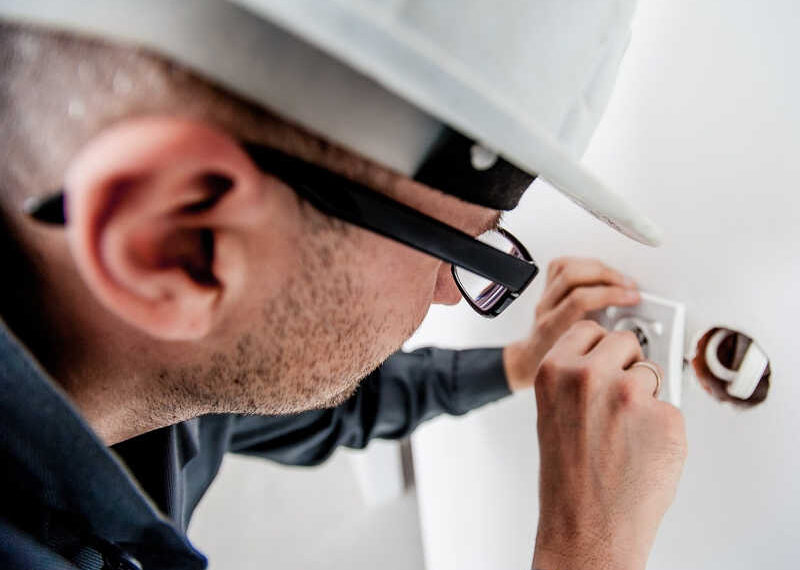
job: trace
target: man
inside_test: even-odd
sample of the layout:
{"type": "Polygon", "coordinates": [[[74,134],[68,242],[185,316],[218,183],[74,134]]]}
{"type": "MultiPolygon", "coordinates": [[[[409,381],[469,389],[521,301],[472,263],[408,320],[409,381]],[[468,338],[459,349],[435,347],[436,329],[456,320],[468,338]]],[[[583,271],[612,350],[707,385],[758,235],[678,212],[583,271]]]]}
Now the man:
{"type": "MultiPolygon", "coordinates": [[[[183,535],[191,513],[229,450],[296,464],[319,463],[339,445],[363,447],[371,437],[404,437],[421,421],[443,412],[460,414],[520,388],[536,385],[540,436],[542,512],[534,557],[535,568],[643,568],[659,522],[674,493],[686,450],[679,412],[654,398],[661,375],[645,362],[636,338],[581,321],[587,311],[638,302],[633,282],[596,261],[564,259],[551,265],[532,336],[503,349],[456,352],[433,349],[391,356],[418,325],[431,303],[455,304],[463,295],[479,313],[493,315],[505,309],[537,272],[522,243],[498,228],[499,207],[487,206],[479,187],[474,196],[453,195],[432,157],[415,179],[345,148],[237,96],[160,55],[128,45],[14,23],[0,26],[2,59],[3,207],[6,229],[2,346],[3,484],[0,559],[8,568],[201,568],[205,562],[183,535]],[[490,231],[503,251],[480,246],[473,238],[490,231]]],[[[517,172],[513,166],[490,154],[483,169],[478,148],[475,170],[517,172]]],[[[496,204],[509,204],[500,186],[496,204]]]]}

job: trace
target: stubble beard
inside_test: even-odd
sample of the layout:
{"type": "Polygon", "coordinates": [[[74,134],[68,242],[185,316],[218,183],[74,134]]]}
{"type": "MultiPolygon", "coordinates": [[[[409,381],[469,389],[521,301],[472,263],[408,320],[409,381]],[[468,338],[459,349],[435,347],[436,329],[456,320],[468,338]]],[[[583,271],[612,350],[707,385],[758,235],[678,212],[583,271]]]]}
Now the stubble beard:
{"type": "Polygon", "coordinates": [[[287,282],[283,291],[271,297],[262,310],[260,328],[240,336],[234,351],[214,355],[199,384],[208,413],[236,413],[269,415],[294,413],[339,405],[354,394],[361,381],[402,345],[421,323],[427,308],[419,307],[409,311],[392,311],[377,314],[374,307],[380,292],[369,292],[351,269],[364,261],[346,228],[339,227],[320,231],[297,247],[298,270],[287,282]]]}

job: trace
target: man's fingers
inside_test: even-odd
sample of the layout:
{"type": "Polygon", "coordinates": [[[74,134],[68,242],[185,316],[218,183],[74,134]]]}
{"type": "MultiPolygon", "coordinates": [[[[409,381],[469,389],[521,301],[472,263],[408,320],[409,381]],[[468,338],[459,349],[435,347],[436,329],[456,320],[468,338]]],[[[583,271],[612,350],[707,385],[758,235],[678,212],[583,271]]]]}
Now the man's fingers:
{"type": "Polygon", "coordinates": [[[629,367],[625,374],[626,381],[632,383],[635,387],[639,387],[648,395],[656,397],[661,388],[661,386],[664,376],[663,370],[656,364],[650,361],[640,361],[629,367]]]}
{"type": "Polygon", "coordinates": [[[565,270],[578,266],[591,266],[600,269],[608,269],[616,273],[620,274],[597,259],[593,258],[567,257],[561,257],[553,260],[548,264],[547,278],[547,282],[551,282],[565,270]]]}
{"type": "Polygon", "coordinates": [[[570,258],[564,257],[559,257],[561,258],[556,258],[550,261],[548,265],[547,272],[547,282],[550,283],[560,272],[565,264],[568,263],[570,258]]]}
{"type": "Polygon", "coordinates": [[[608,286],[592,286],[575,289],[554,309],[540,319],[539,328],[546,337],[555,340],[577,321],[584,319],[587,313],[614,305],[619,306],[633,305],[639,302],[640,298],[638,292],[620,287],[608,286]]]}
{"type": "Polygon", "coordinates": [[[573,358],[577,356],[582,356],[590,352],[595,345],[603,339],[607,332],[606,330],[594,321],[581,321],[576,323],[565,333],[561,335],[551,352],[556,357],[573,358]]]}
{"type": "Polygon", "coordinates": [[[634,289],[635,285],[632,280],[596,260],[581,260],[565,264],[554,276],[548,284],[538,306],[539,313],[546,312],[557,306],[563,300],[575,289],[579,287],[604,285],[630,289],[634,289]]]}
{"type": "Polygon", "coordinates": [[[627,369],[636,362],[644,360],[644,354],[636,336],[628,331],[616,331],[608,334],[595,346],[590,355],[594,366],[601,370],[615,370],[622,371],[627,369]]]}

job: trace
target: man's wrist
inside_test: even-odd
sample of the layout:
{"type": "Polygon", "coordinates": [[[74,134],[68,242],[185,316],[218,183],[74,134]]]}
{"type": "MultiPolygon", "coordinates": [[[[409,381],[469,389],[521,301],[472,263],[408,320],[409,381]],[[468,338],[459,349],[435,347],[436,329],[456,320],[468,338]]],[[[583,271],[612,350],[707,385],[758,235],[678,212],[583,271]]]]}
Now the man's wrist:
{"type": "Polygon", "coordinates": [[[533,570],[643,570],[646,565],[646,556],[642,559],[635,551],[625,552],[612,547],[604,541],[596,542],[594,546],[589,547],[585,544],[545,544],[537,537],[532,566],[533,570]]]}
{"type": "Polygon", "coordinates": [[[538,362],[534,362],[535,359],[529,339],[508,344],[503,350],[503,363],[506,377],[510,391],[516,391],[527,388],[532,388],[538,362]]]}
{"type": "Polygon", "coordinates": [[[592,556],[588,557],[582,556],[577,553],[563,554],[547,550],[537,547],[534,554],[532,570],[611,570],[614,566],[600,556],[592,556]]]}

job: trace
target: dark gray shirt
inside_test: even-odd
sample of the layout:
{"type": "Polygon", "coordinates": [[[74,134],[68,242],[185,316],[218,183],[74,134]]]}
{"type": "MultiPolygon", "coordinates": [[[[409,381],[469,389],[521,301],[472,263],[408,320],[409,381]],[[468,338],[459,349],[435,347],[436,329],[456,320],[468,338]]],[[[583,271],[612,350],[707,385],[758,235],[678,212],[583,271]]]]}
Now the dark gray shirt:
{"type": "Polygon", "coordinates": [[[290,465],[312,465],[324,461],[340,445],[361,449],[374,437],[394,439],[409,435],[420,423],[442,413],[458,415],[509,394],[500,349],[453,351],[432,348],[396,354],[365,379],[355,395],[338,407],[282,416],[209,415],[147,433],[107,449],[57,386],[19,341],[0,323],[0,497],[0,568],[113,569],[205,569],[206,560],[189,542],[185,533],[191,514],[216,475],[225,452],[248,453],[290,465]]]}

